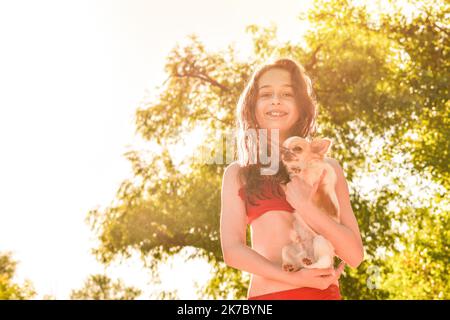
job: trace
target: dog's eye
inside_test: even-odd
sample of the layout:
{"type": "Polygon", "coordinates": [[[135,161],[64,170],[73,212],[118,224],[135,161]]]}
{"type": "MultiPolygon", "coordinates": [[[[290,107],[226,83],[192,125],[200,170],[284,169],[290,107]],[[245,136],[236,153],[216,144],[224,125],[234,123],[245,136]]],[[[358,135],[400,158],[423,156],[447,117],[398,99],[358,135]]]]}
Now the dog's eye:
{"type": "Polygon", "coordinates": [[[298,146],[294,147],[292,150],[295,152],[301,152],[302,150],[302,148],[298,146]]]}

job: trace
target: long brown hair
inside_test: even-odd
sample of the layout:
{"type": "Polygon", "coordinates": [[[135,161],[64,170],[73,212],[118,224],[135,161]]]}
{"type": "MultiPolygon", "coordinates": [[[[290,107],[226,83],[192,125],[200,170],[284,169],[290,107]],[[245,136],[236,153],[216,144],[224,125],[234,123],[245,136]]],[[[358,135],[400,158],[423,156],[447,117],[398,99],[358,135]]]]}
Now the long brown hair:
{"type": "MultiPolygon", "coordinates": [[[[271,62],[267,62],[257,68],[249,80],[239,99],[237,106],[237,119],[238,123],[237,144],[237,149],[238,161],[241,167],[239,174],[241,182],[245,187],[245,191],[248,196],[256,196],[259,198],[263,197],[261,187],[263,180],[267,180],[271,183],[272,193],[278,196],[282,192],[279,187],[279,183],[286,183],[290,181],[289,176],[283,163],[280,160],[278,173],[271,175],[261,175],[260,171],[261,167],[258,148],[259,144],[259,136],[255,135],[247,134],[249,129],[257,130],[258,127],[255,112],[255,108],[258,95],[258,82],[261,76],[266,72],[272,69],[280,69],[288,71],[291,77],[296,105],[299,109],[300,118],[288,132],[288,136],[298,136],[306,138],[310,138],[316,133],[316,125],[315,121],[317,114],[317,105],[315,95],[312,88],[312,82],[310,78],[306,73],[303,66],[294,60],[286,58],[282,58],[271,62]]],[[[251,197],[246,198],[251,202],[251,197]]]]}

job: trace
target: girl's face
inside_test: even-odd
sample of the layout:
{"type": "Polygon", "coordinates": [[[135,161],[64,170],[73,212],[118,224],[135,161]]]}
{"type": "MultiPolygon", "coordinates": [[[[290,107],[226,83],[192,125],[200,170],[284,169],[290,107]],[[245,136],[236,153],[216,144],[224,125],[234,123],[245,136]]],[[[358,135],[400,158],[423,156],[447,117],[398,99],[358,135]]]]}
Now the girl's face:
{"type": "Polygon", "coordinates": [[[258,84],[258,92],[256,106],[255,110],[256,114],[256,119],[260,128],[268,129],[270,138],[270,129],[279,129],[280,141],[284,141],[288,132],[299,119],[299,111],[295,101],[294,92],[292,86],[290,73],[282,69],[270,69],[263,74],[259,79],[258,84]]]}

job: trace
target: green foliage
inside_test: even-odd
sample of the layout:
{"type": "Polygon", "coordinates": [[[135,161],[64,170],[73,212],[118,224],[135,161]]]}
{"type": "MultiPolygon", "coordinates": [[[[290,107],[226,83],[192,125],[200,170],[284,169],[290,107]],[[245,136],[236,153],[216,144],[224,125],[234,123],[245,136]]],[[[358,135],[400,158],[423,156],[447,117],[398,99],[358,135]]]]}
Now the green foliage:
{"type": "Polygon", "coordinates": [[[227,266],[221,261],[217,261],[212,262],[215,272],[215,276],[210,279],[205,287],[198,290],[197,293],[199,297],[214,299],[245,299],[247,295],[247,291],[250,281],[249,274],[240,272],[227,266]]]}
{"type": "Polygon", "coordinates": [[[130,287],[125,286],[121,280],[114,282],[106,275],[96,274],[97,275],[92,275],[85,281],[84,285],[81,289],[77,290],[72,290],[70,295],[70,299],[75,300],[134,300],[142,294],[142,291],[136,288],[130,287]]]}
{"type": "Polygon", "coordinates": [[[17,262],[13,260],[11,252],[4,253],[0,253],[0,300],[25,300],[32,299],[36,294],[36,293],[31,282],[27,280],[21,285],[14,282],[14,278],[17,266],[17,262]]]}
{"type": "MultiPolygon", "coordinates": [[[[184,157],[180,163],[175,163],[169,146],[182,141],[198,126],[206,129],[200,145],[212,147],[219,145],[215,137],[226,134],[235,128],[235,109],[238,98],[254,67],[269,57],[286,56],[300,61],[312,79],[319,103],[319,134],[334,139],[332,156],[342,164],[351,190],[351,202],[361,230],[366,252],[366,261],[356,270],[348,269],[341,279],[343,296],[348,299],[448,299],[450,281],[446,267],[449,260],[448,238],[448,219],[449,207],[444,195],[448,193],[449,107],[448,4],[443,1],[410,2],[418,7],[409,19],[398,9],[375,14],[362,5],[343,0],[317,0],[309,12],[299,18],[310,22],[310,30],[301,43],[277,44],[275,25],[263,28],[253,25],[246,28],[253,36],[255,59],[250,62],[238,61],[232,46],[221,52],[210,52],[192,35],[191,43],[183,47],[176,46],[168,56],[166,66],[168,77],[157,99],[148,102],[136,112],[136,129],[144,139],[160,144],[163,151],[149,155],[137,150],[126,154],[133,168],[134,176],[122,184],[111,206],[103,210],[91,210],[87,219],[101,242],[94,251],[101,262],[108,263],[120,256],[127,258],[132,250],[138,250],[149,268],[156,272],[158,265],[187,246],[197,248],[196,256],[205,258],[215,268],[216,274],[199,293],[200,297],[227,298],[230,293],[237,299],[245,298],[249,275],[223,265],[219,237],[220,193],[224,163],[206,165],[197,163],[191,157],[184,157]],[[370,177],[377,185],[366,193],[365,177],[370,177]],[[417,185],[411,185],[409,178],[417,178],[417,185]]],[[[193,149],[194,157],[201,151],[193,149]]]]}

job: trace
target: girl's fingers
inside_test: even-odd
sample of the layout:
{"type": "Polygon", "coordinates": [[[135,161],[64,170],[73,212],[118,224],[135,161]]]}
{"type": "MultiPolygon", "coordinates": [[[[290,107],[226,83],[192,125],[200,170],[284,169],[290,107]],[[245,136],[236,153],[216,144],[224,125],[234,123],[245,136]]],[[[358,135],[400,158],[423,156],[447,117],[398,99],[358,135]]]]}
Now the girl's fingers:
{"type": "Polygon", "coordinates": [[[346,263],[343,260],[336,269],[332,268],[320,269],[309,269],[312,270],[315,274],[317,276],[325,277],[332,276],[338,278],[343,271],[344,271],[346,263]]]}
{"type": "Polygon", "coordinates": [[[325,269],[311,269],[309,270],[314,270],[316,276],[334,276],[335,274],[335,270],[332,268],[327,268],[325,269]]]}
{"type": "Polygon", "coordinates": [[[338,266],[336,270],[339,270],[341,273],[345,268],[346,263],[344,261],[343,260],[338,266]]]}
{"type": "Polygon", "coordinates": [[[323,179],[326,174],[326,170],[323,170],[323,171],[320,177],[316,183],[315,183],[314,187],[317,188],[320,183],[321,183],[323,179]]]}
{"type": "Polygon", "coordinates": [[[338,279],[344,270],[345,268],[346,263],[345,262],[341,262],[337,268],[336,270],[336,274],[335,278],[338,279]]]}

